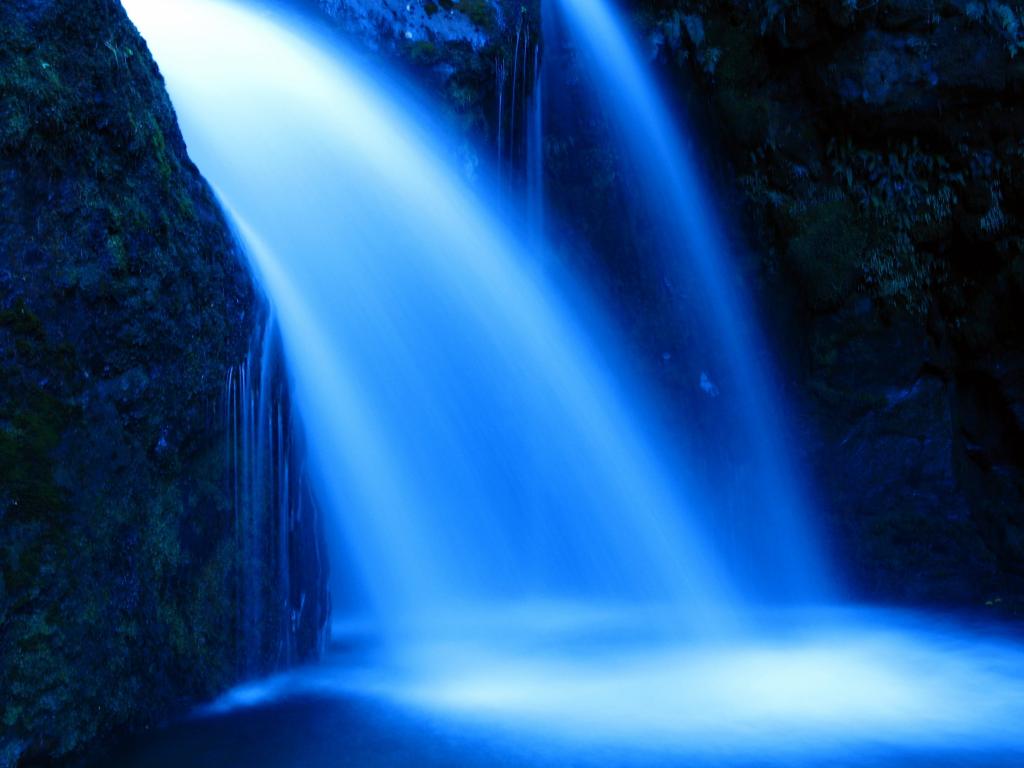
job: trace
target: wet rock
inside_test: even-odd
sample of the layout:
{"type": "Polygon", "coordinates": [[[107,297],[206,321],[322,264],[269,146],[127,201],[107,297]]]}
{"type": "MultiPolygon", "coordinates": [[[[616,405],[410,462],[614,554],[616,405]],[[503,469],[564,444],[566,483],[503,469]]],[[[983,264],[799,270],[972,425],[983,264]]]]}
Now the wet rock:
{"type": "Polygon", "coordinates": [[[861,276],[860,263],[867,244],[867,236],[858,220],[857,210],[843,201],[830,201],[810,208],[803,212],[796,223],[796,233],[788,244],[786,265],[800,284],[809,306],[816,309],[831,308],[843,304],[861,276]]]}
{"type": "Polygon", "coordinates": [[[878,17],[878,25],[884,29],[906,31],[923,30],[942,18],[941,6],[948,3],[937,3],[933,0],[889,0],[879,4],[878,17]]]}
{"type": "Polygon", "coordinates": [[[209,189],[189,159],[158,69],[117,0],[10,0],[0,6],[0,513],[3,524],[0,566],[0,764],[53,761],[75,755],[114,733],[150,726],[238,680],[241,638],[237,621],[238,546],[234,503],[227,491],[227,438],[221,398],[228,369],[243,359],[259,319],[256,294],[242,258],[209,189]]]}
{"type": "Polygon", "coordinates": [[[392,45],[401,40],[445,42],[464,40],[477,48],[484,46],[500,21],[501,6],[486,0],[469,0],[465,2],[409,0],[317,0],[321,9],[360,41],[376,47],[392,45]]]}
{"type": "Polygon", "coordinates": [[[874,600],[920,603],[959,602],[981,604],[999,589],[999,564],[972,516],[971,500],[962,488],[958,472],[955,419],[951,396],[952,385],[935,365],[933,345],[926,335],[905,319],[887,325],[872,311],[866,315],[839,317],[824,326],[832,336],[817,339],[822,356],[815,367],[813,407],[824,409],[812,419],[823,431],[816,452],[823,504],[834,513],[836,545],[859,591],[874,600]]]}
{"type": "Polygon", "coordinates": [[[838,50],[827,71],[826,80],[830,88],[847,107],[862,106],[892,112],[933,112],[942,104],[955,104],[979,94],[1000,92],[1007,86],[1011,63],[999,41],[986,32],[971,28],[961,19],[946,19],[926,34],[912,34],[870,30],[849,40],[838,50]]]}
{"type": "Polygon", "coordinates": [[[314,7],[327,18],[346,41],[370,51],[381,65],[388,63],[437,96],[436,103],[444,106],[444,114],[437,115],[452,136],[463,136],[463,141],[452,141],[456,164],[464,168],[469,181],[475,180],[477,168],[483,163],[520,170],[525,157],[523,134],[526,104],[533,87],[541,37],[540,0],[521,2],[513,0],[290,0],[299,6],[314,7]]]}
{"type": "Polygon", "coordinates": [[[820,42],[825,38],[826,32],[817,4],[794,3],[772,15],[770,8],[775,7],[770,4],[767,17],[762,23],[762,28],[771,30],[777,43],[784,49],[805,50],[820,42]]]}
{"type": "MultiPolygon", "coordinates": [[[[684,55],[660,59],[686,70],[676,77],[693,116],[706,109],[706,137],[733,163],[723,177],[737,176],[748,235],[762,255],[760,300],[785,333],[780,337],[808,436],[806,457],[822,483],[822,502],[835,526],[833,544],[861,592],[877,599],[967,605],[985,610],[1020,611],[1024,589],[1019,573],[1021,488],[1024,466],[1018,448],[1024,289],[1024,201],[1021,18],[1020,4],[999,2],[887,0],[877,3],[736,2],[717,6],[679,0],[670,12],[699,15],[705,34],[702,43],[721,52],[714,74],[694,65],[697,50],[685,35],[678,44],[684,55]]],[[[656,2],[640,2],[657,21],[670,17],[656,2]]]]}

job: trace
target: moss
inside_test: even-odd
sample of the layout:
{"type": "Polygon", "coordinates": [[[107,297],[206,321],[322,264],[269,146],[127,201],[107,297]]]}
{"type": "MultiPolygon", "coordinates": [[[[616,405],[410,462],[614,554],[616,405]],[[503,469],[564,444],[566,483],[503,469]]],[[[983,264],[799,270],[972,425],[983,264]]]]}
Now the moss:
{"type": "MultiPolygon", "coordinates": [[[[65,502],[65,494],[56,486],[53,476],[54,453],[74,410],[46,392],[36,389],[21,393],[17,404],[0,409],[0,418],[8,425],[0,429],[0,486],[3,490],[3,501],[8,511],[7,515],[12,522],[28,521],[32,523],[44,520],[53,521],[55,515],[59,515],[65,502]]],[[[16,574],[10,574],[8,580],[13,583],[19,578],[16,574]]]]}
{"type": "Polygon", "coordinates": [[[14,334],[39,340],[44,339],[43,325],[38,317],[27,308],[24,299],[20,299],[11,307],[0,311],[0,327],[5,329],[14,334]]]}
{"type": "Polygon", "coordinates": [[[432,41],[426,40],[420,40],[409,43],[407,54],[412,62],[418,65],[427,66],[432,66],[442,60],[442,52],[439,46],[432,41]]]}
{"type": "Polygon", "coordinates": [[[447,11],[454,11],[465,15],[472,23],[485,32],[494,32],[497,28],[497,15],[494,7],[489,0],[437,0],[440,7],[447,11]]]}
{"type": "Polygon", "coordinates": [[[459,6],[459,10],[469,18],[476,26],[485,31],[492,31],[496,29],[497,23],[497,17],[496,12],[492,4],[487,0],[461,0],[459,6]]]}

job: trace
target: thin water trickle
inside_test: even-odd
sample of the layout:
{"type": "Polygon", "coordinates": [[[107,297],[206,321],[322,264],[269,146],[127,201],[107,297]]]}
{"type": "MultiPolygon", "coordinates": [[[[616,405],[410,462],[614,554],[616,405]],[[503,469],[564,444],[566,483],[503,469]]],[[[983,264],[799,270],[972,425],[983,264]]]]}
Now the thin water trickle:
{"type": "Polygon", "coordinates": [[[226,493],[233,503],[238,563],[236,638],[239,677],[248,678],[262,671],[287,668],[300,660],[302,640],[314,639],[306,648],[325,645],[329,599],[324,581],[328,570],[321,542],[316,540],[319,514],[301,471],[297,472],[302,451],[298,433],[292,427],[292,415],[276,322],[271,314],[253,336],[247,358],[227,371],[223,396],[228,471],[226,493]],[[302,580],[302,573],[313,573],[315,578],[302,580]],[[301,540],[307,534],[313,541],[301,540]]]}

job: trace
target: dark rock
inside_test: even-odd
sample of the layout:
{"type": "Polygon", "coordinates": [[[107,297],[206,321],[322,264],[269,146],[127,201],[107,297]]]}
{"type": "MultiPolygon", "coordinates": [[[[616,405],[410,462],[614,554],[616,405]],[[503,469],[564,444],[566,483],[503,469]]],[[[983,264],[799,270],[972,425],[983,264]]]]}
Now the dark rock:
{"type": "Polygon", "coordinates": [[[117,0],[9,0],[0,7],[0,521],[0,536],[0,764],[64,758],[120,731],[150,726],[238,680],[246,641],[237,622],[240,575],[244,570],[235,530],[238,511],[228,491],[227,417],[222,402],[227,372],[243,360],[262,319],[248,271],[208,186],[189,160],[157,67],[117,0]]]}
{"type": "Polygon", "coordinates": [[[699,45],[686,35],[663,37],[662,63],[686,69],[674,75],[692,117],[706,112],[706,138],[730,160],[721,178],[737,178],[749,240],[761,246],[760,301],[785,335],[779,339],[803,416],[808,451],[832,525],[834,552],[846,563],[855,591],[876,599],[1020,611],[1024,603],[1020,541],[1024,460],[1021,454],[1021,361],[1024,343],[1024,116],[1021,109],[1024,15],[1019,3],[911,0],[865,3],[738,0],[721,4],[635,0],[652,29],[662,29],[674,15],[697,15],[704,33],[699,45]],[[714,73],[698,65],[699,53],[710,48],[719,52],[714,73]]]}
{"type": "Polygon", "coordinates": [[[951,384],[936,365],[934,345],[921,329],[907,318],[887,325],[874,311],[865,316],[842,312],[833,320],[817,328],[829,336],[817,339],[819,354],[814,370],[812,407],[822,409],[812,419],[824,429],[816,452],[823,503],[834,512],[836,549],[843,554],[858,591],[872,599],[919,603],[959,602],[981,604],[996,593],[999,583],[997,562],[973,521],[970,501],[959,483],[951,384]]]}
{"type": "Polygon", "coordinates": [[[889,0],[879,4],[878,17],[878,23],[881,28],[889,30],[912,31],[921,31],[925,30],[941,18],[940,5],[933,0],[889,0]]]}
{"type": "Polygon", "coordinates": [[[796,233],[789,242],[785,264],[799,283],[809,306],[815,309],[833,308],[844,303],[861,278],[860,261],[866,246],[867,236],[858,220],[857,210],[845,201],[840,200],[821,203],[802,212],[796,225],[796,233]]]}
{"type": "Polygon", "coordinates": [[[990,34],[970,27],[961,19],[946,19],[926,34],[908,34],[869,29],[845,42],[836,53],[825,73],[827,87],[849,108],[868,108],[874,111],[928,113],[934,116],[939,106],[949,106],[1004,90],[1011,75],[1011,62],[1000,41],[990,34]]]}
{"type": "MultiPolygon", "coordinates": [[[[816,4],[795,3],[790,5],[776,15],[767,20],[768,26],[773,32],[776,42],[784,49],[805,50],[825,39],[826,31],[822,17],[816,4]]],[[[831,5],[829,9],[833,15],[837,12],[841,15],[841,9],[831,5]]]]}

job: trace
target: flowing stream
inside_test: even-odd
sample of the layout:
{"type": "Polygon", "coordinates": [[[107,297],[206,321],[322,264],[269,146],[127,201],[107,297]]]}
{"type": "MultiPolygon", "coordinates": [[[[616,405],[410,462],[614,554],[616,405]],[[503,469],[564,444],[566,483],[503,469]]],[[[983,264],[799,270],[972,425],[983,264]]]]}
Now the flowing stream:
{"type": "MultiPolygon", "coordinates": [[[[745,598],[783,602],[828,600],[833,578],[812,529],[804,485],[796,468],[769,347],[761,336],[739,264],[699,165],[699,147],[679,130],[685,116],[672,114],[630,35],[608,0],[552,0],[544,5],[547,43],[570,50],[592,113],[599,113],[608,125],[607,142],[618,161],[615,171],[627,184],[626,207],[636,223],[633,238],[646,241],[633,258],[656,262],[653,266],[673,296],[675,320],[685,338],[689,390],[699,390],[699,408],[714,411],[713,433],[695,440],[695,449],[710,462],[718,492],[713,500],[716,556],[726,561],[745,598]],[[712,442],[732,445],[714,468],[712,442]]],[[[574,101],[556,106],[576,112],[582,107],[574,101]]]]}
{"type": "Polygon", "coordinates": [[[692,764],[785,764],[827,756],[857,765],[897,755],[929,765],[970,756],[991,762],[1024,751],[1024,659],[1013,642],[885,613],[806,608],[805,600],[828,592],[827,581],[772,408],[756,400],[770,391],[758,361],[763,354],[742,299],[731,284],[717,222],[623,27],[599,0],[563,0],[563,11],[582,49],[605,52],[592,64],[600,85],[627,100],[654,154],[636,160],[662,169],[653,179],[681,215],[678,258],[706,300],[708,346],[719,348],[750,448],[749,494],[765,517],[727,547],[721,546],[717,509],[686,453],[656,428],[645,389],[609,322],[564,273],[536,270],[539,226],[517,233],[484,186],[468,187],[447,159],[442,135],[400,85],[291,17],[230,0],[124,0],[164,73],[192,158],[210,180],[244,244],[279,324],[295,405],[304,424],[314,485],[326,514],[346,600],[336,611],[335,649],[322,664],[242,686],[186,723],[131,747],[121,761],[140,765],[421,765],[656,764],[687,755],[692,764]],[[758,578],[778,583],[770,610],[754,588],[758,578]]]}

